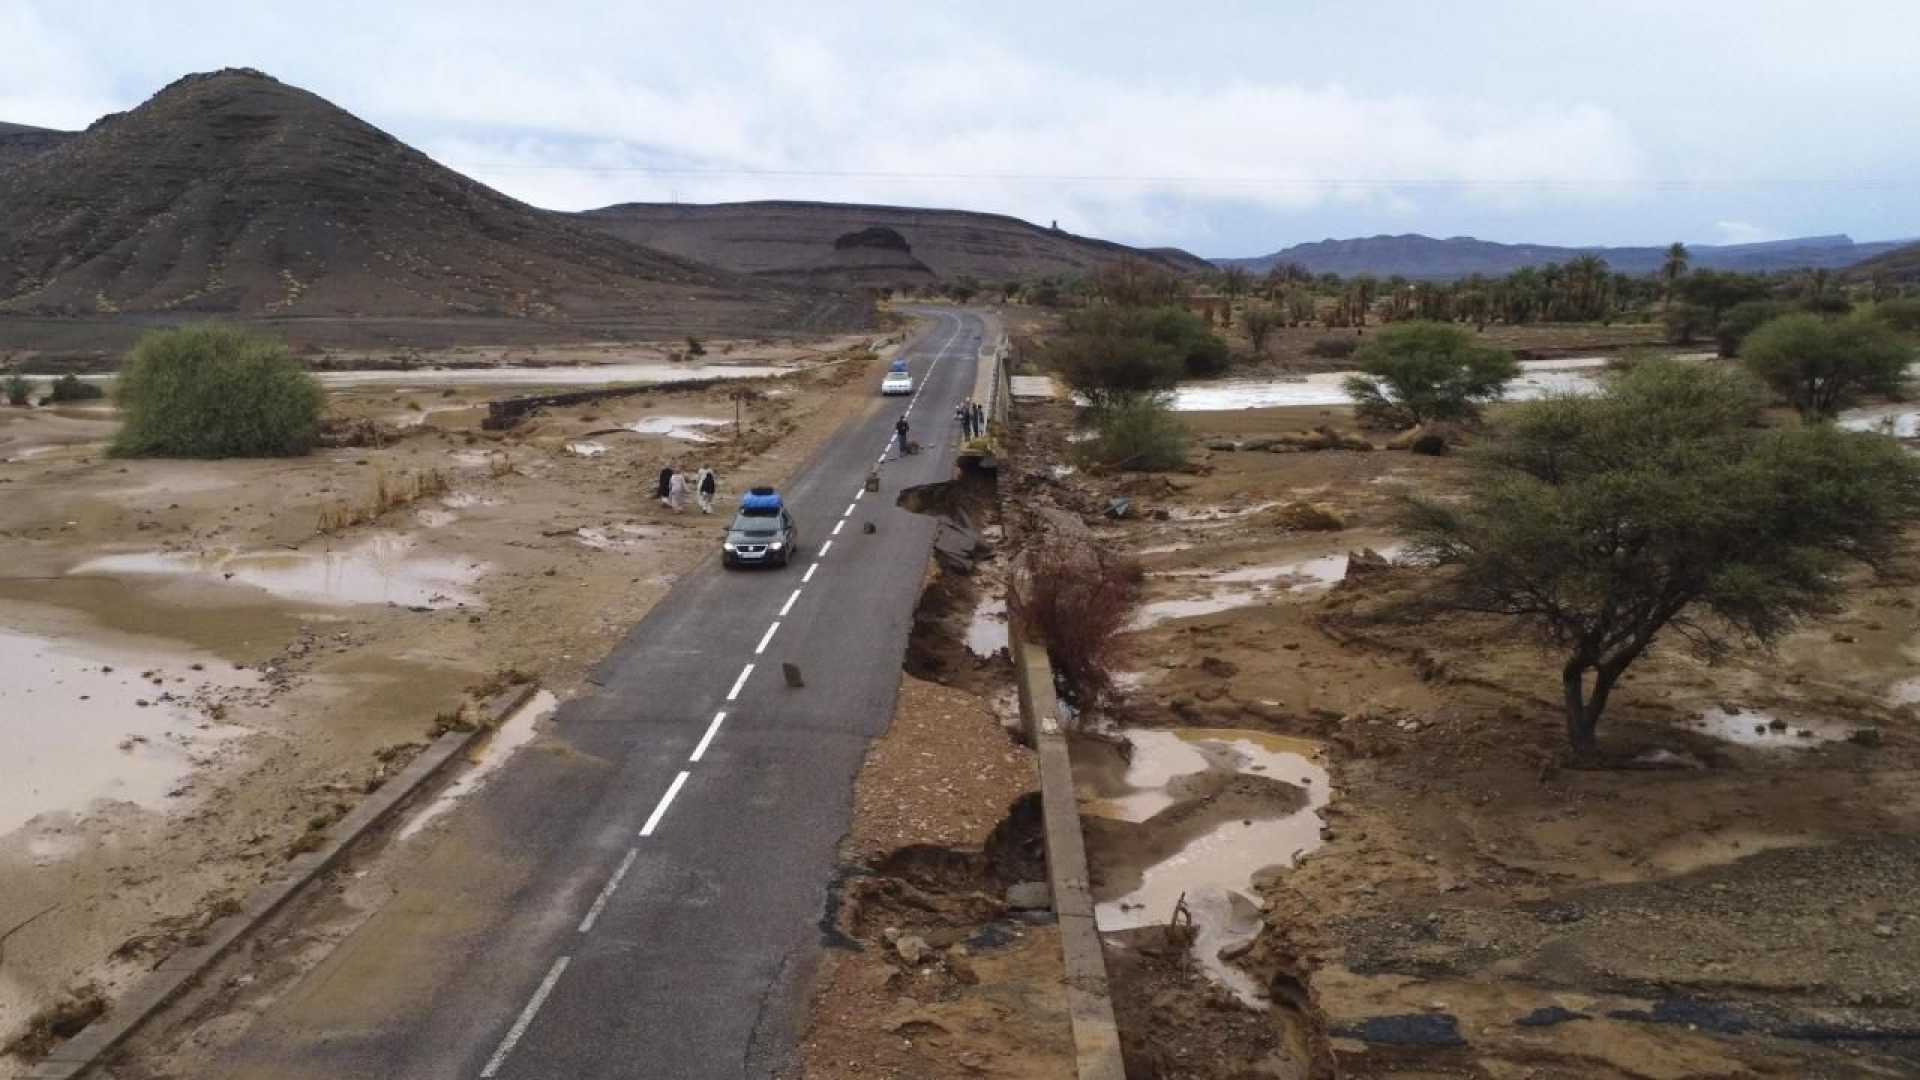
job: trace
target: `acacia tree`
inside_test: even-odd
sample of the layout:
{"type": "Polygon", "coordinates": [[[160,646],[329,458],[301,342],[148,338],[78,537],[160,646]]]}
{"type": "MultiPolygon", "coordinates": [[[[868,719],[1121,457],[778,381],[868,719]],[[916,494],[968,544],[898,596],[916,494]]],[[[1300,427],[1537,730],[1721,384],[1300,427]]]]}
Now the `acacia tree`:
{"type": "Polygon", "coordinates": [[[1830,320],[1806,313],[1773,318],[1748,334],[1738,349],[1747,368],[1808,417],[1830,417],[1862,393],[1900,394],[1913,353],[1884,323],[1862,319],[1830,320]]]}
{"type": "Polygon", "coordinates": [[[1506,384],[1519,374],[1518,364],[1509,352],[1477,345],[1469,332],[1454,326],[1431,322],[1403,322],[1385,328],[1354,355],[1361,373],[1347,378],[1342,386],[1355,403],[1356,414],[1362,421],[1381,427],[1406,427],[1432,420],[1461,420],[1476,416],[1483,405],[1502,397],[1506,384]]]}
{"type": "Polygon", "coordinates": [[[1258,355],[1264,354],[1264,343],[1274,330],[1282,324],[1282,317],[1272,308],[1264,306],[1250,305],[1242,320],[1254,352],[1258,355]]]}
{"type": "Polygon", "coordinates": [[[1244,267],[1236,265],[1227,267],[1220,275],[1220,284],[1222,292],[1232,301],[1247,292],[1250,282],[1250,275],[1244,267]]]}
{"type": "Polygon", "coordinates": [[[1402,521],[1413,561],[1448,570],[1430,600],[1455,609],[1515,617],[1564,654],[1562,685],[1566,730],[1576,753],[1590,752],[1611,691],[1627,668],[1669,631],[1710,660],[1740,644],[1768,646],[1804,620],[1831,611],[1850,563],[1882,569],[1901,551],[1903,529],[1920,516],[1920,463],[1888,438],[1821,425],[1772,430],[1758,427],[1761,389],[1739,370],[1656,359],[1642,363],[1591,397],[1564,396],[1516,406],[1489,447],[1475,454],[1468,501],[1462,506],[1410,498],[1402,521]]]}

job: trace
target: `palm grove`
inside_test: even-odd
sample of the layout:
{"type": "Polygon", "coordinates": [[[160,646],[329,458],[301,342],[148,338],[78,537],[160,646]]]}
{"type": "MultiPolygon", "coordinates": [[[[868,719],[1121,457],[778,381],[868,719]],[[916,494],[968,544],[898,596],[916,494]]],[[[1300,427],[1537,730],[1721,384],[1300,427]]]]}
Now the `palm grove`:
{"type": "MultiPolygon", "coordinates": [[[[1664,272],[1634,284],[1672,311],[1693,304],[1717,328],[1733,313],[1743,322],[1726,353],[1739,361],[1640,358],[1603,377],[1596,391],[1510,405],[1484,424],[1481,415],[1519,372],[1512,355],[1479,345],[1451,306],[1474,294],[1471,282],[1431,287],[1436,299],[1421,307],[1422,286],[1408,290],[1415,316],[1368,335],[1346,386],[1363,424],[1400,429],[1439,422],[1473,432],[1464,501],[1409,497],[1400,521],[1412,562],[1434,571],[1424,607],[1510,617],[1559,653],[1567,737],[1576,753],[1591,753],[1611,694],[1627,668],[1661,643],[1681,646],[1710,661],[1737,647],[1768,647],[1807,620],[1834,611],[1849,585],[1901,562],[1920,511],[1920,460],[1885,435],[1844,430],[1831,423],[1838,411],[1868,395],[1901,395],[1920,329],[1920,301],[1886,297],[1858,308],[1813,276],[1792,287],[1734,275],[1687,272],[1684,249],[1675,244],[1664,272]]],[[[1226,359],[1201,324],[1149,281],[1130,284],[1068,316],[1045,356],[1087,404],[1099,434],[1087,456],[1095,467],[1170,468],[1185,464],[1185,434],[1164,398],[1179,378],[1212,374],[1226,359]]],[[[1589,264],[1521,274],[1480,296],[1515,311],[1592,312],[1621,296],[1621,285],[1589,264]]],[[[1260,308],[1250,305],[1240,316],[1251,332],[1260,308]]],[[[1250,290],[1230,272],[1224,289],[1250,290]]]]}

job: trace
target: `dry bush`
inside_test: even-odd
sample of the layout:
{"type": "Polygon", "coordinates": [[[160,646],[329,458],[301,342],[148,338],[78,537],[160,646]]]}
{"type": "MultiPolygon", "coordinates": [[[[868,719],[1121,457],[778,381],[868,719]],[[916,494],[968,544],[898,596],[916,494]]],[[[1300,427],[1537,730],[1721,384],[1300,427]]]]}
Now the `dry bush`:
{"type": "Polygon", "coordinates": [[[373,485],[368,500],[362,503],[344,502],[321,508],[318,528],[323,532],[330,532],[374,521],[389,511],[422,499],[440,496],[451,490],[447,473],[437,469],[428,469],[392,478],[383,467],[376,467],[373,485]]]}
{"type": "Polygon", "coordinates": [[[97,985],[87,984],[69,992],[66,997],[49,1005],[30,1016],[20,1034],[0,1051],[29,1062],[38,1060],[61,1044],[77,1035],[92,1022],[107,1011],[108,1002],[97,985]]]}
{"type": "Polygon", "coordinates": [[[1075,539],[1052,538],[1027,552],[1022,579],[1009,588],[1009,605],[1017,624],[1043,641],[1053,666],[1082,709],[1095,705],[1111,687],[1113,665],[1118,655],[1119,640],[1136,606],[1142,573],[1136,561],[1111,555],[1075,539]]]}

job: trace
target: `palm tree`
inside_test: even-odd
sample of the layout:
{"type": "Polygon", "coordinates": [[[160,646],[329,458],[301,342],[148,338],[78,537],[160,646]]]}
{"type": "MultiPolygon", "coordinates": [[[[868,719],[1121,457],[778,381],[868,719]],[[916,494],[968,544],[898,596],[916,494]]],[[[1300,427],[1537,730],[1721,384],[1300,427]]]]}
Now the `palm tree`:
{"type": "Polygon", "coordinates": [[[1676,241],[1666,250],[1665,261],[1661,270],[1661,276],[1665,284],[1665,298],[1670,303],[1677,280],[1687,272],[1690,254],[1684,244],[1676,241]]]}

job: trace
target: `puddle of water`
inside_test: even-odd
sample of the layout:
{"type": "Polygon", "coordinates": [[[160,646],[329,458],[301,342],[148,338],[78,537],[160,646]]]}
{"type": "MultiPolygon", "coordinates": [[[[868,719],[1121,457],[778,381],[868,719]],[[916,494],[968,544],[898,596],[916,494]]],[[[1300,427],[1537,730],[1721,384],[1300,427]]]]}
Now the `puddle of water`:
{"type": "Polygon", "coordinates": [[[436,608],[479,605],[480,601],[467,588],[482,575],[484,567],[461,560],[414,554],[414,541],[405,535],[379,534],[343,550],[316,552],[241,552],[223,548],[197,553],[146,552],[102,557],[84,563],[69,572],[76,575],[148,575],[198,579],[209,584],[251,586],[288,599],[331,605],[378,604],[436,608]]]}
{"type": "Polygon", "coordinates": [[[150,808],[164,808],[167,797],[194,768],[195,758],[219,741],[245,734],[245,729],[212,723],[204,705],[214,696],[258,687],[257,676],[197,653],[106,646],[0,629],[0,796],[0,834],[11,832],[42,813],[83,811],[98,800],[123,801],[150,808]]]}
{"type": "MultiPolygon", "coordinates": [[[[1202,616],[1254,605],[1273,594],[1277,586],[1284,584],[1286,593],[1310,593],[1330,589],[1345,578],[1350,555],[1342,553],[1308,559],[1221,572],[1182,570],[1157,572],[1154,577],[1200,579],[1210,583],[1251,587],[1219,589],[1204,597],[1155,601],[1141,605],[1128,625],[1128,630],[1142,630],[1166,621],[1202,616]]],[[[1375,550],[1389,560],[1397,558],[1401,545],[1387,545],[1375,550]]]]}
{"type": "Polygon", "coordinates": [[[1770,713],[1754,710],[1729,711],[1714,707],[1688,724],[1695,730],[1721,740],[1745,746],[1763,748],[1807,748],[1823,742],[1845,741],[1854,730],[1854,726],[1822,721],[1785,721],[1770,713]]]}
{"type": "Polygon", "coordinates": [[[1310,758],[1318,749],[1310,742],[1257,732],[1222,729],[1179,729],[1171,731],[1130,731],[1125,734],[1134,747],[1124,781],[1129,793],[1090,804],[1090,813],[1142,822],[1181,800],[1181,778],[1212,770],[1263,776],[1298,786],[1307,793],[1306,806],[1272,820],[1229,820],[1192,841],[1171,857],[1144,869],[1140,885],[1129,894],[1096,904],[1096,922],[1102,932],[1164,924],[1183,895],[1194,920],[1193,956],[1211,976],[1253,1008],[1264,1005],[1264,992],[1244,971],[1218,958],[1220,950],[1250,941],[1260,931],[1259,905],[1254,901],[1253,878],[1261,870],[1276,866],[1290,867],[1322,843],[1320,810],[1332,796],[1327,772],[1310,758]]]}
{"type": "Polygon", "coordinates": [[[472,758],[470,765],[431,803],[417,813],[400,829],[399,840],[406,840],[449,811],[460,801],[482,786],[514,753],[534,738],[538,722],[548,716],[557,708],[558,699],[552,692],[540,690],[496,729],[472,758]]]}
{"type": "Polygon", "coordinates": [[[600,550],[639,547],[646,541],[656,539],[665,534],[663,530],[654,527],[622,523],[611,530],[594,527],[581,527],[574,532],[576,537],[583,545],[600,550]]]}
{"type": "MultiPolygon", "coordinates": [[[[1346,378],[1358,372],[1341,371],[1283,379],[1253,380],[1223,380],[1181,385],[1174,393],[1172,408],[1176,411],[1223,411],[1294,406],[1339,406],[1353,403],[1341,385],[1346,378]]],[[[1592,376],[1607,363],[1605,358],[1592,357],[1522,362],[1522,375],[1507,387],[1506,400],[1531,400],[1553,393],[1592,393],[1598,388],[1592,376]]]]}
{"type": "Polygon", "coordinates": [[[1162,544],[1143,547],[1137,550],[1136,554],[1144,556],[1151,555],[1172,553],[1191,549],[1196,546],[1194,542],[1188,541],[1177,541],[1162,544]]]}
{"type": "Polygon", "coordinates": [[[1911,704],[1920,704],[1920,675],[1900,681],[1893,686],[1889,693],[1890,702],[1895,706],[1911,704]]]}
{"type": "Polygon", "coordinates": [[[1920,412],[1911,403],[1874,406],[1848,410],[1842,413],[1837,420],[1838,426],[1847,430],[1879,432],[1900,439],[1920,439],[1920,412]]]}
{"type": "Polygon", "coordinates": [[[445,496],[440,499],[442,506],[451,509],[460,509],[481,506],[498,505],[499,499],[472,492],[462,492],[456,491],[445,496]]]}
{"type": "Polygon", "coordinates": [[[1283,505],[1278,501],[1267,501],[1240,508],[1226,507],[1176,508],[1170,511],[1171,519],[1177,521],[1213,521],[1237,519],[1283,505]]]}
{"type": "Polygon", "coordinates": [[[1009,648],[1009,628],[1007,620],[1007,601],[1003,598],[984,598],[976,607],[969,622],[965,637],[967,647],[974,655],[986,658],[1009,648]]]}
{"type": "Polygon", "coordinates": [[[590,458],[602,456],[607,452],[607,447],[602,443],[586,441],[587,442],[570,442],[565,445],[565,450],[570,454],[577,457],[590,458]]]}
{"type": "Polygon", "coordinates": [[[692,442],[713,442],[700,428],[719,426],[731,421],[697,417],[664,415],[647,417],[626,426],[628,430],[647,435],[660,435],[692,442]]]}

